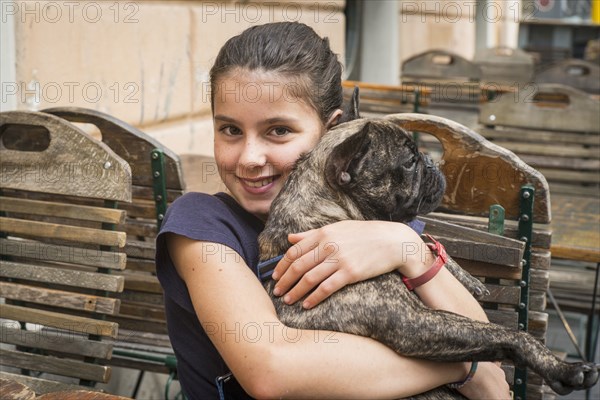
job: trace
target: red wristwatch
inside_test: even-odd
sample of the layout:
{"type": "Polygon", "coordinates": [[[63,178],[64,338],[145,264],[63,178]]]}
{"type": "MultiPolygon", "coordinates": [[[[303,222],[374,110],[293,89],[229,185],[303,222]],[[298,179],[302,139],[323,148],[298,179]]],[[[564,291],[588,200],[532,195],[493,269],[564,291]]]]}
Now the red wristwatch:
{"type": "Polygon", "coordinates": [[[425,272],[421,275],[417,277],[410,279],[404,276],[402,279],[408,290],[412,291],[416,288],[426,283],[432,279],[440,270],[447,262],[447,254],[445,249],[443,245],[431,236],[427,234],[426,236],[434,243],[427,243],[427,246],[436,254],[436,258],[432,266],[425,272]]]}

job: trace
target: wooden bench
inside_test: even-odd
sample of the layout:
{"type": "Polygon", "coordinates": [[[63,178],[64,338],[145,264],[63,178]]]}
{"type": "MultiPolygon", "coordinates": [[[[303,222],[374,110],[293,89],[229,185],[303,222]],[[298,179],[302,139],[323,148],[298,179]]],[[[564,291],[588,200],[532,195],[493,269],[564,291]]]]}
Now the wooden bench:
{"type": "Polygon", "coordinates": [[[485,85],[490,87],[494,85],[520,87],[528,84],[532,81],[534,74],[534,61],[533,57],[521,49],[517,49],[506,47],[496,47],[477,51],[473,61],[476,64],[481,68],[481,82],[485,85]]]}
{"type": "MultiPolygon", "coordinates": [[[[491,321],[516,329],[524,329],[544,342],[547,327],[546,300],[545,293],[549,283],[550,252],[551,232],[548,225],[550,221],[550,203],[548,185],[542,174],[527,165],[510,151],[494,145],[467,127],[443,118],[418,114],[399,114],[393,118],[407,130],[418,134],[422,151],[427,152],[427,145],[437,141],[443,152],[438,152],[435,146],[432,156],[436,158],[447,179],[447,189],[440,209],[421,219],[427,223],[425,232],[438,237],[459,264],[486,283],[491,294],[480,301],[491,321]],[[526,243],[522,237],[529,237],[526,243]],[[498,221],[504,222],[497,226],[498,221]]],[[[528,371],[515,370],[508,364],[504,364],[508,382],[514,387],[516,398],[545,399],[547,389],[540,378],[528,371]]]]}
{"type": "Polygon", "coordinates": [[[424,113],[447,118],[473,129],[477,126],[480,105],[494,99],[500,93],[517,91],[523,85],[527,85],[527,79],[531,77],[533,72],[530,58],[519,50],[498,49],[490,49],[480,54],[476,60],[472,61],[450,52],[441,50],[429,50],[414,56],[403,62],[401,70],[402,80],[402,86],[415,87],[422,93],[422,97],[426,99],[427,104],[418,111],[424,113]]]}
{"type": "Polygon", "coordinates": [[[567,59],[548,66],[536,73],[533,79],[534,83],[539,84],[545,84],[552,83],[565,85],[596,96],[600,95],[600,65],[588,61],[577,59],[567,59]]]}
{"type": "MultiPolygon", "coordinates": [[[[179,157],[156,140],[126,123],[109,115],[93,110],[70,107],[48,109],[43,111],[74,123],[91,124],[98,129],[102,142],[111,148],[130,165],[132,172],[132,203],[123,205],[128,217],[116,228],[127,233],[128,239],[125,248],[127,255],[127,266],[120,274],[124,280],[124,291],[116,296],[122,302],[119,313],[110,317],[112,321],[119,323],[121,332],[116,341],[111,365],[141,370],[170,374],[175,372],[176,366],[168,335],[164,311],[163,293],[155,272],[155,241],[157,230],[168,205],[184,192],[183,174],[179,157]]],[[[134,394],[143,377],[141,373],[134,394]]]]}
{"type": "Polygon", "coordinates": [[[2,178],[0,185],[0,255],[1,259],[0,278],[1,351],[0,362],[3,366],[2,378],[23,383],[38,395],[61,390],[73,390],[77,384],[92,388],[96,382],[109,382],[112,368],[105,365],[112,357],[113,341],[119,333],[117,324],[109,318],[119,312],[120,301],[113,297],[124,289],[124,279],[116,273],[126,266],[126,233],[116,231],[115,227],[125,221],[125,213],[115,205],[131,202],[131,171],[128,165],[107,146],[91,139],[74,125],[54,116],[40,113],[15,111],[0,113],[0,154],[2,178]],[[90,202],[87,206],[79,203],[90,202]]]}
{"type": "MultiPolygon", "coordinates": [[[[589,316],[586,339],[590,340],[591,330],[597,317],[598,287],[594,280],[600,260],[600,101],[588,94],[560,84],[539,84],[526,91],[521,91],[512,96],[503,95],[495,101],[482,106],[480,115],[481,133],[490,140],[513,151],[529,164],[544,174],[549,183],[552,196],[552,208],[554,237],[551,249],[553,260],[551,287],[559,304],[570,310],[584,313],[589,316]],[[566,264],[558,259],[575,261],[566,264]],[[587,274],[590,279],[580,279],[587,274]]],[[[588,359],[595,354],[588,346],[588,359]]]]}
{"type": "Polygon", "coordinates": [[[511,94],[503,94],[494,101],[482,105],[479,120],[481,126],[480,133],[490,140],[518,154],[524,161],[544,174],[549,183],[553,195],[557,195],[597,197],[600,193],[600,102],[587,94],[567,86],[556,84],[542,84],[511,94]]]}

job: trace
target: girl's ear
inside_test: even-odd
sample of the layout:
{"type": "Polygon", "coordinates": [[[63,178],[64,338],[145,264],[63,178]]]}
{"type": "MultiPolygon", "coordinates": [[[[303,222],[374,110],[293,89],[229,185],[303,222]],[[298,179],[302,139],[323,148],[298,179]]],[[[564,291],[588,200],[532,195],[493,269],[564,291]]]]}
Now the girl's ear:
{"type": "Polygon", "coordinates": [[[340,109],[336,109],[331,115],[327,122],[325,126],[326,129],[329,129],[338,124],[343,113],[344,112],[340,109]]]}

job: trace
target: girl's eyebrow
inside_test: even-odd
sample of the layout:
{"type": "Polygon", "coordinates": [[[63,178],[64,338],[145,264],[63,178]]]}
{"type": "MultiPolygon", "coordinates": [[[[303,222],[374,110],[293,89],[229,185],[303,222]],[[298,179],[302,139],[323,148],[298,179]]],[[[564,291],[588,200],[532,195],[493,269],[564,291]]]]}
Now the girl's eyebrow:
{"type": "MultiPolygon", "coordinates": [[[[269,118],[263,121],[262,120],[262,124],[289,123],[297,123],[299,120],[295,118],[285,117],[272,117],[274,118],[269,118]]],[[[233,118],[223,115],[215,115],[214,118],[216,120],[220,120],[225,122],[236,123],[238,122],[233,118]]]]}
{"type": "Polygon", "coordinates": [[[222,115],[215,115],[214,118],[216,120],[222,120],[222,121],[234,123],[237,122],[235,119],[222,115]]]}
{"type": "Polygon", "coordinates": [[[298,122],[298,119],[294,118],[278,117],[273,117],[275,118],[270,118],[264,121],[265,124],[284,123],[294,123],[298,122]]]}

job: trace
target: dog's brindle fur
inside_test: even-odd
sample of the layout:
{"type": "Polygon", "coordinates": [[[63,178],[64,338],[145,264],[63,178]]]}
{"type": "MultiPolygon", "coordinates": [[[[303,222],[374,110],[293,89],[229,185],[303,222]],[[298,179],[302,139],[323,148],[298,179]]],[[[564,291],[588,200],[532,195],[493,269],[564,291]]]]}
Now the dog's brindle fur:
{"type": "MultiPolygon", "coordinates": [[[[305,231],[343,220],[390,220],[404,222],[411,220],[419,213],[427,213],[436,208],[444,192],[444,176],[418,150],[407,133],[397,126],[384,120],[357,120],[339,125],[326,134],[313,151],[300,159],[277,198],[273,202],[265,229],[259,238],[261,259],[265,260],[286,252],[289,248],[287,233],[305,231]]],[[[542,376],[559,395],[590,387],[598,380],[598,370],[593,364],[564,362],[555,357],[547,348],[529,334],[494,324],[475,321],[453,313],[429,309],[411,292],[407,290],[398,273],[394,272],[345,287],[314,308],[305,311],[301,306],[302,301],[290,306],[271,293],[275,282],[271,280],[265,286],[275,305],[280,320],[288,326],[301,329],[315,329],[344,332],[373,338],[405,356],[448,362],[513,360],[516,365],[530,368],[542,376]]],[[[449,263],[448,268],[458,275],[459,280],[477,294],[481,294],[482,284],[463,271],[454,263],[449,263]]],[[[463,398],[458,392],[443,387],[424,394],[418,398],[463,398]]]]}

